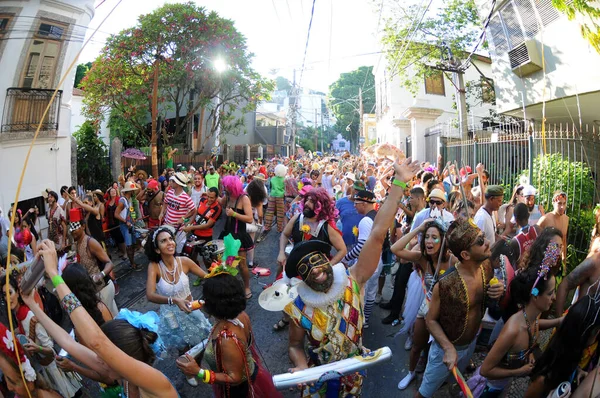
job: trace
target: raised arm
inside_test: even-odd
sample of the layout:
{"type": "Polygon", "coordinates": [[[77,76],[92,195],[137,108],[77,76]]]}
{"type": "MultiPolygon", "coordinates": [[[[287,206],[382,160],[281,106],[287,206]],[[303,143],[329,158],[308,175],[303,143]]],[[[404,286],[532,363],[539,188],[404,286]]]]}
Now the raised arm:
{"type": "Polygon", "coordinates": [[[419,262],[423,257],[420,252],[407,249],[407,247],[410,243],[418,234],[423,233],[425,228],[428,224],[428,220],[426,220],[418,227],[412,231],[405,235],[392,245],[391,250],[396,256],[410,262],[419,262]]]}
{"type": "MultiPolygon", "coordinates": [[[[70,318],[78,332],[86,341],[90,342],[90,348],[115,371],[125,379],[138,386],[145,396],[158,398],[167,397],[177,398],[177,392],[166,377],[158,370],[129,356],[122,351],[109,340],[96,323],[83,307],[79,305],[70,312],[70,318]]],[[[54,243],[46,239],[40,246],[40,252],[44,259],[44,263],[48,276],[52,278],[58,275],[57,269],[58,261],[54,243]]],[[[72,293],[65,283],[60,283],[56,289],[60,299],[72,293]]]]}
{"type": "MultiPolygon", "coordinates": [[[[356,265],[351,268],[351,272],[353,276],[360,285],[364,285],[376,270],[381,256],[382,248],[389,227],[397,211],[397,204],[400,200],[403,194],[403,187],[392,184],[387,198],[385,202],[381,207],[376,215],[370,235],[364,245],[359,257],[356,265]]],[[[400,164],[394,163],[395,175],[395,179],[400,181],[402,185],[411,180],[419,168],[419,162],[407,158],[400,164]]]]}

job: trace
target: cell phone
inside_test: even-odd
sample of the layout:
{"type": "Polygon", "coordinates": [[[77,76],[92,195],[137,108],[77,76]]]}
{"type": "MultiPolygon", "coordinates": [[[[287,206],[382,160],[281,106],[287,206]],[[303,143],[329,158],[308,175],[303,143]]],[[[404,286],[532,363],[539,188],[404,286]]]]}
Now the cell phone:
{"type": "Polygon", "coordinates": [[[28,338],[25,335],[21,334],[17,334],[17,338],[20,343],[22,346],[30,342],[28,338]]]}

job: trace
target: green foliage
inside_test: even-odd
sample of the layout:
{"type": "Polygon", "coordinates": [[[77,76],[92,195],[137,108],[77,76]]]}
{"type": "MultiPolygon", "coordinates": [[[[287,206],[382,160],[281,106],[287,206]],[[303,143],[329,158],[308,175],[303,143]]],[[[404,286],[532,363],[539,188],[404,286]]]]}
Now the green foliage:
{"type": "Polygon", "coordinates": [[[289,93],[292,87],[292,85],[290,81],[284,77],[278,76],[275,80],[277,90],[284,90],[289,93]]]}
{"type": "MultiPolygon", "coordinates": [[[[568,266],[571,270],[580,263],[586,257],[590,240],[590,233],[594,225],[593,207],[594,203],[595,182],[590,168],[587,164],[580,162],[571,162],[558,153],[547,155],[540,155],[534,159],[532,185],[538,189],[538,198],[536,202],[543,205],[547,211],[552,211],[552,196],[557,189],[568,194],[567,214],[570,218],[567,241],[568,245],[568,266]]],[[[515,177],[515,184],[519,184],[522,179],[528,176],[528,170],[524,170],[515,177]]]]}
{"type": "Polygon", "coordinates": [[[336,125],[336,129],[345,139],[349,139],[356,144],[358,129],[359,131],[360,117],[359,110],[360,106],[359,101],[359,89],[362,88],[363,106],[364,113],[370,113],[375,105],[375,83],[372,66],[362,66],[351,72],[341,74],[339,79],[329,86],[329,107],[337,120],[336,125]]]}
{"type": "Polygon", "coordinates": [[[86,188],[94,189],[100,187],[105,187],[109,185],[111,181],[107,147],[104,143],[98,136],[95,128],[92,122],[86,121],[73,135],[77,143],[77,168],[78,180],[83,180],[83,183],[86,188]]]}
{"type": "Polygon", "coordinates": [[[439,72],[429,66],[438,66],[450,62],[449,55],[450,50],[454,58],[459,59],[466,56],[477,39],[480,28],[480,22],[474,0],[447,0],[434,16],[430,16],[430,12],[423,18],[422,23],[418,25],[425,11],[419,3],[406,6],[404,0],[395,0],[396,5],[391,15],[386,21],[382,40],[390,66],[389,73],[393,76],[399,76],[402,85],[415,95],[423,84],[424,78],[439,72]]]}
{"type": "Polygon", "coordinates": [[[92,66],[92,62],[89,62],[85,64],[78,64],[77,66],[76,73],[74,81],[74,88],[79,88],[80,86],[81,81],[87,73],[91,68],[92,66]]]}
{"type": "Polygon", "coordinates": [[[110,136],[111,140],[114,138],[120,138],[124,148],[132,148],[130,147],[138,148],[148,146],[150,145],[150,129],[146,128],[145,130],[140,132],[129,122],[117,114],[114,114],[110,116],[107,126],[110,130],[110,136]]]}
{"type": "Polygon", "coordinates": [[[248,51],[245,38],[234,26],[233,22],[190,2],[182,4],[166,4],[149,14],[140,16],[136,25],[108,38],[106,46],[82,82],[85,91],[84,112],[91,119],[97,122],[103,119],[110,109],[111,117],[119,117],[126,121],[141,135],[145,134],[148,122],[147,115],[151,108],[152,91],[155,68],[159,70],[158,110],[163,119],[167,112],[174,112],[175,117],[170,129],[172,133],[168,140],[178,142],[185,139],[188,124],[201,108],[205,107],[210,120],[203,134],[207,141],[219,129],[223,135],[240,131],[239,119],[247,112],[255,109],[256,104],[268,97],[274,86],[273,82],[262,77],[250,66],[253,54],[248,51]],[[218,71],[215,67],[215,60],[222,60],[227,66],[226,71],[218,71]]]}
{"type": "Polygon", "coordinates": [[[306,138],[299,138],[298,141],[298,145],[299,145],[306,151],[315,151],[314,144],[314,139],[306,138]]]}
{"type": "Polygon", "coordinates": [[[566,14],[570,20],[577,18],[581,26],[581,34],[594,48],[600,54],[600,24],[596,21],[600,21],[600,5],[597,1],[589,0],[577,0],[573,1],[569,0],[552,0],[553,7],[566,14]]]}

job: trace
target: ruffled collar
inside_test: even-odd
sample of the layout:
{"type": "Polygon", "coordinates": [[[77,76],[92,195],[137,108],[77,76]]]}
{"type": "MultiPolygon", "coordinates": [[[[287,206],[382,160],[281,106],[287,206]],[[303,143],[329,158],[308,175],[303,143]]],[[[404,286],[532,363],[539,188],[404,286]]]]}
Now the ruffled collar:
{"type": "Polygon", "coordinates": [[[312,289],[303,281],[298,285],[298,293],[304,303],[313,307],[321,307],[329,305],[335,302],[341,298],[347,285],[348,279],[347,271],[344,265],[339,263],[332,267],[333,269],[333,283],[330,289],[326,292],[319,292],[312,289]]]}

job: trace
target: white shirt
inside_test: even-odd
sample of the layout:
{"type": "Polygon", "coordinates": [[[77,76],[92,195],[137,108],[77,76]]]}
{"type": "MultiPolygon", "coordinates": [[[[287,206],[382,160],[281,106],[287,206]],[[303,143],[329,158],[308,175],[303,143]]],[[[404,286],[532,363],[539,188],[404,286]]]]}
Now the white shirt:
{"type": "Polygon", "coordinates": [[[65,203],[65,199],[61,196],[62,197],[59,197],[57,202],[60,207],[63,207],[65,203]]]}
{"type": "Polygon", "coordinates": [[[475,215],[474,220],[475,224],[484,232],[485,238],[489,240],[491,245],[495,243],[495,239],[496,223],[495,219],[486,211],[484,207],[481,207],[475,215]]]}
{"type": "Polygon", "coordinates": [[[195,208],[198,208],[199,202],[203,194],[207,193],[207,187],[203,184],[200,189],[201,190],[197,190],[195,186],[192,187],[190,194],[191,199],[192,199],[195,208]]]}

